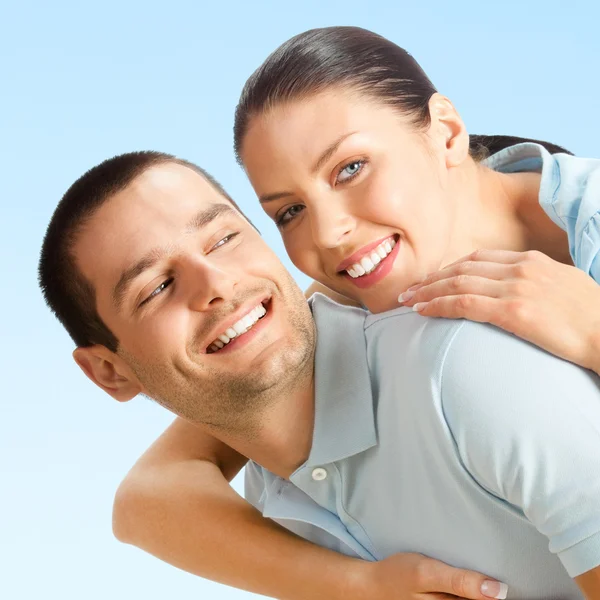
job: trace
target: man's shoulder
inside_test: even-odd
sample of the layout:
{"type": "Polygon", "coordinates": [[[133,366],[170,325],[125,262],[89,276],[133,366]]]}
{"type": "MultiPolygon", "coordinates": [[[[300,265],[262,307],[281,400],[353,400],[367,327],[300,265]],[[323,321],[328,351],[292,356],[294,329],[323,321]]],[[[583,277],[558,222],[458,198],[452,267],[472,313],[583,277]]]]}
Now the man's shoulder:
{"type": "Polygon", "coordinates": [[[339,325],[345,322],[352,323],[359,323],[363,325],[365,320],[369,314],[366,309],[352,306],[344,305],[338,303],[332,299],[319,292],[315,292],[308,300],[309,306],[312,312],[313,316],[318,325],[320,321],[327,322],[331,319],[339,325]]]}
{"type": "Polygon", "coordinates": [[[446,417],[454,414],[453,423],[466,419],[475,424],[489,423],[492,427],[499,423],[522,424],[525,419],[514,419],[515,414],[537,416],[538,420],[551,419],[560,412],[551,410],[552,403],[568,404],[567,410],[575,409],[575,404],[584,404],[592,398],[596,402],[600,397],[599,379],[594,373],[553,355],[530,343],[491,325],[466,322],[446,349],[440,376],[440,391],[446,417]]]}
{"type": "Polygon", "coordinates": [[[365,331],[369,355],[372,361],[391,363],[397,366],[404,365],[414,373],[421,372],[431,375],[432,371],[437,369],[454,338],[467,322],[463,320],[447,319],[437,319],[425,317],[407,307],[400,308],[375,315],[369,315],[365,320],[365,331]]]}

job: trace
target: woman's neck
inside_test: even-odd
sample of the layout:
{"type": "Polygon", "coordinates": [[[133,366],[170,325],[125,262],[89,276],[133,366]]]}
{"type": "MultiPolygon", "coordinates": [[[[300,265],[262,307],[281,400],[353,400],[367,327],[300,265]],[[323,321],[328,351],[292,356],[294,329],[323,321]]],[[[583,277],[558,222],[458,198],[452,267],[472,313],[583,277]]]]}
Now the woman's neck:
{"type": "Polygon", "coordinates": [[[456,224],[454,239],[460,242],[451,250],[456,256],[447,257],[447,264],[477,249],[497,249],[519,251],[538,250],[561,262],[571,263],[566,233],[552,222],[539,203],[540,174],[531,172],[507,174],[497,172],[469,160],[468,164],[462,165],[460,172],[453,173],[457,202],[456,224]]]}

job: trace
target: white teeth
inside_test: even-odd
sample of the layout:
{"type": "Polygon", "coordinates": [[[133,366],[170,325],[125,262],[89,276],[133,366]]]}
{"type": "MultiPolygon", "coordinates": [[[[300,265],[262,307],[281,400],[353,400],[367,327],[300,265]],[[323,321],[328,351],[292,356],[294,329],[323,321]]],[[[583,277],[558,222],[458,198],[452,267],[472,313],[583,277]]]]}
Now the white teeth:
{"type": "Polygon", "coordinates": [[[267,311],[261,303],[221,334],[209,345],[208,350],[215,352],[228,344],[231,340],[248,331],[259,319],[265,315],[267,311]]]}
{"type": "Polygon", "coordinates": [[[364,268],[366,273],[368,273],[373,270],[375,266],[371,260],[368,256],[364,256],[360,261],[361,266],[364,268]]]}
{"type": "Polygon", "coordinates": [[[237,335],[244,333],[247,328],[246,324],[245,326],[242,320],[240,320],[233,325],[233,328],[237,335]]]}
{"type": "Polygon", "coordinates": [[[389,255],[396,244],[395,239],[391,238],[378,245],[370,254],[365,256],[358,262],[350,266],[346,271],[353,278],[358,278],[373,271],[379,263],[389,255]]]}

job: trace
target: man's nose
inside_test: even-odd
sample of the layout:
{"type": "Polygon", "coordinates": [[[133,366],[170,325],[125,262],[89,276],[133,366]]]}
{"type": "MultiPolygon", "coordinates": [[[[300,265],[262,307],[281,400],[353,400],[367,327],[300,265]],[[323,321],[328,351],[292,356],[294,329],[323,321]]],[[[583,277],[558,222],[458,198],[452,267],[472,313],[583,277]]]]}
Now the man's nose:
{"type": "Polygon", "coordinates": [[[233,270],[223,265],[218,265],[204,257],[200,259],[191,260],[188,266],[192,283],[192,292],[190,296],[190,309],[201,312],[214,308],[223,302],[231,302],[236,292],[235,288],[239,280],[233,270]]]}
{"type": "Polygon", "coordinates": [[[318,209],[312,211],[311,220],[311,226],[314,243],[321,249],[329,249],[334,248],[342,244],[347,236],[354,230],[354,221],[353,217],[345,212],[344,207],[334,203],[332,203],[330,198],[328,203],[325,199],[318,209]]]}

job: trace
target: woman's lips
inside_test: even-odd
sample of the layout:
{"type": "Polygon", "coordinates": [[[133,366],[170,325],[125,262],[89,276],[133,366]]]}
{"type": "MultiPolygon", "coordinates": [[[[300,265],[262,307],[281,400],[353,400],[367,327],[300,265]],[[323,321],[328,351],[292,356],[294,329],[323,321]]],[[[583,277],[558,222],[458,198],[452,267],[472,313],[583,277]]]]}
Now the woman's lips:
{"type": "Polygon", "coordinates": [[[374,270],[367,274],[354,278],[346,272],[342,275],[346,279],[360,289],[364,289],[372,286],[379,282],[388,275],[392,268],[399,251],[401,243],[401,239],[398,239],[395,245],[387,256],[378,264],[374,270]]]}

